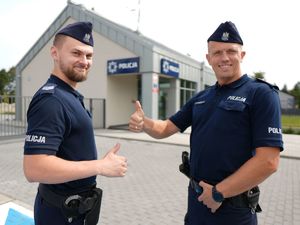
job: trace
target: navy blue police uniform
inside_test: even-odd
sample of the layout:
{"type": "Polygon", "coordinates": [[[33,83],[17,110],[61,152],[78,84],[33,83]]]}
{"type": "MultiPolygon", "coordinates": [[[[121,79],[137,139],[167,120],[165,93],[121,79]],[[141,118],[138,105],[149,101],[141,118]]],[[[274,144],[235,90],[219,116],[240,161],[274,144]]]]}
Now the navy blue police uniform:
{"type": "MultiPolygon", "coordinates": [[[[83,102],[83,96],[66,83],[55,76],[51,75],[46,84],[36,93],[31,102],[28,111],[28,128],[25,143],[25,149],[24,153],[28,155],[33,154],[40,154],[55,155],[66,160],[74,161],[91,160],[97,159],[97,154],[91,117],[89,112],[85,108],[83,102]]],[[[69,194],[78,193],[90,188],[96,184],[96,176],[60,184],[52,184],[46,185],[52,190],[58,193],[69,194]]],[[[46,210],[40,210],[44,207],[49,207],[42,204],[40,196],[38,195],[35,209],[36,217],[47,221],[47,218],[54,220],[53,215],[46,210]],[[46,215],[42,214],[46,211],[46,215]]]]}
{"type": "MultiPolygon", "coordinates": [[[[277,88],[261,80],[251,78],[245,74],[237,80],[232,83],[221,86],[217,83],[205,90],[200,92],[189,100],[177,113],[169,118],[182,132],[191,125],[192,130],[190,138],[190,176],[198,182],[203,181],[212,185],[215,185],[225,179],[236,171],[255,154],[255,149],[259,147],[277,147],[283,150],[283,146],[281,130],[281,119],[280,103],[278,95],[277,88]]],[[[185,225],[257,225],[257,219],[256,214],[248,207],[237,207],[225,199],[219,209],[214,214],[201,202],[198,201],[198,195],[190,184],[189,186],[188,199],[188,208],[185,220],[185,225]]]]}
{"type": "MultiPolygon", "coordinates": [[[[93,160],[97,159],[97,151],[95,143],[93,127],[90,113],[85,107],[83,101],[83,96],[66,83],[52,74],[47,82],[37,91],[32,100],[27,113],[28,127],[26,135],[24,150],[24,155],[33,155],[40,154],[53,155],[66,160],[74,161],[93,160]]],[[[84,215],[79,215],[76,220],[69,219],[63,214],[61,209],[51,204],[41,197],[40,191],[38,191],[35,202],[34,210],[35,224],[53,224],[57,225],[64,224],[83,224],[84,220],[84,215]]],[[[50,190],[63,196],[68,196],[88,191],[96,186],[96,176],[86,178],[59,184],[39,184],[45,189],[50,190]]],[[[78,38],[78,31],[83,30],[79,34],[89,32],[86,28],[86,24],[82,22],[72,24],[61,30],[60,34],[69,35],[81,41],[81,37],[78,38]]],[[[92,45],[92,40],[90,36],[90,40],[86,39],[82,42],[92,45]]]]}

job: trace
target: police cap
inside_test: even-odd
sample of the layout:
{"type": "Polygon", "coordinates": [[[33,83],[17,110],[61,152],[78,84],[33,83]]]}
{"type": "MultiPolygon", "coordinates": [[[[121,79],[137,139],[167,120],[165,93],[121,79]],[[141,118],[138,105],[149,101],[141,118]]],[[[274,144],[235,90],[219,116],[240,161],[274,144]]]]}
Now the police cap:
{"type": "Polygon", "coordinates": [[[237,43],[241,45],[243,45],[243,42],[237,29],[235,25],[235,24],[230,21],[226,21],[225,23],[221,23],[219,26],[212,35],[208,38],[207,42],[212,41],[218,42],[233,43],[237,43]]]}
{"type": "Polygon", "coordinates": [[[93,38],[92,33],[93,24],[89,22],[76,22],[71,24],[70,24],[58,31],[56,35],[60,34],[68,36],[73,38],[81,42],[91,46],[94,46],[93,38]]]}

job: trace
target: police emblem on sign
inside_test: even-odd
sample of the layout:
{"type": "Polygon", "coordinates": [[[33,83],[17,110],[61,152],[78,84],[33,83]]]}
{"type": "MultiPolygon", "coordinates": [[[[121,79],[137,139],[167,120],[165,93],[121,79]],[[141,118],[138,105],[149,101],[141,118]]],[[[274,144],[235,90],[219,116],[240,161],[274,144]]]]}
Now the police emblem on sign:
{"type": "Polygon", "coordinates": [[[168,61],[163,61],[163,65],[162,66],[163,72],[167,74],[169,72],[170,66],[168,61]]]}
{"type": "Polygon", "coordinates": [[[113,61],[112,61],[108,63],[108,70],[109,74],[113,74],[117,72],[117,67],[118,69],[117,62],[113,61]]]}

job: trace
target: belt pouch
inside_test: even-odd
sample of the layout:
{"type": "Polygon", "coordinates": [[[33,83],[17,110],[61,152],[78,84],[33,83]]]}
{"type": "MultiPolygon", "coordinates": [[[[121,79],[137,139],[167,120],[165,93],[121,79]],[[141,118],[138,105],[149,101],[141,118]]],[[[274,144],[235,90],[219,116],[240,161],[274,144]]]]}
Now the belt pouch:
{"type": "Polygon", "coordinates": [[[93,194],[96,199],[96,200],[93,207],[92,208],[86,215],[85,218],[85,225],[97,225],[99,219],[100,213],[101,204],[102,198],[102,190],[100,188],[96,188],[92,190],[95,193],[93,194]]]}

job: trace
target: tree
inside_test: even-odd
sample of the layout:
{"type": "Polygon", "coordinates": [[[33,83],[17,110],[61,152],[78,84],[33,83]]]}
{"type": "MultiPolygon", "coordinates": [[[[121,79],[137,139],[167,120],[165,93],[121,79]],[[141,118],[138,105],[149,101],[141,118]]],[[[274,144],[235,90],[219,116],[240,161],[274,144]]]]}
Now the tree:
{"type": "Polygon", "coordinates": [[[9,81],[7,73],[5,69],[2,69],[0,72],[0,95],[3,95],[4,93],[4,89],[8,82],[9,81]]]}
{"type": "Polygon", "coordinates": [[[299,108],[300,108],[300,82],[297,82],[294,87],[290,92],[290,94],[294,96],[295,98],[296,107],[299,108]]]}
{"type": "Polygon", "coordinates": [[[265,80],[265,76],[264,78],[265,75],[265,72],[254,72],[254,77],[260,79],[265,80]]]}
{"type": "Polygon", "coordinates": [[[287,88],[287,85],[285,83],[283,87],[281,90],[283,92],[289,94],[289,92],[287,88]]]}
{"type": "Polygon", "coordinates": [[[14,95],[15,93],[15,80],[16,74],[15,67],[12,67],[8,70],[10,71],[6,71],[5,69],[0,70],[0,95],[14,95]]]}

